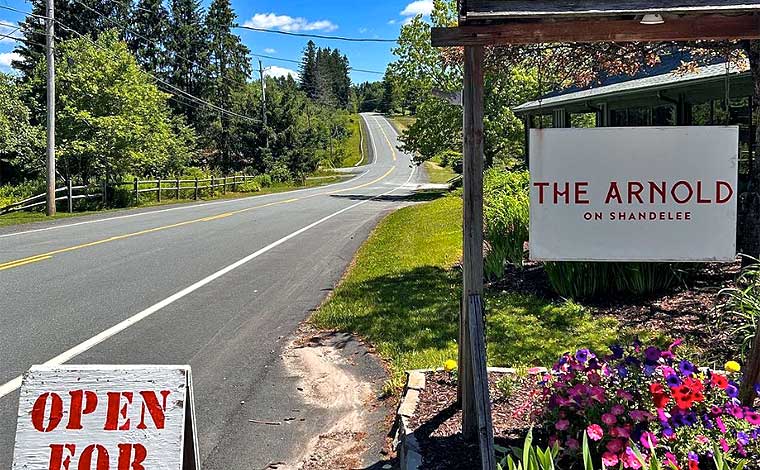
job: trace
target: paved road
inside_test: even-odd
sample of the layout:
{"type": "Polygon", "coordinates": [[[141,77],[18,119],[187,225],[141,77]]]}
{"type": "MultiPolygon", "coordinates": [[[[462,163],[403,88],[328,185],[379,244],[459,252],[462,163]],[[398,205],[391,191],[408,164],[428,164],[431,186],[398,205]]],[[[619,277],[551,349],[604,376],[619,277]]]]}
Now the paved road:
{"type": "Polygon", "coordinates": [[[272,405],[295,400],[291,396],[279,396],[277,373],[271,371],[283,337],[287,337],[334,286],[357,249],[384,211],[397,206],[404,195],[408,195],[418,179],[408,156],[395,150],[396,133],[382,116],[366,115],[376,159],[352,180],[330,186],[280,194],[111,215],[83,221],[61,221],[22,232],[0,231],[0,420],[0,470],[11,466],[20,375],[33,364],[50,363],[149,364],[189,364],[193,367],[201,453],[205,469],[261,468],[275,456],[280,459],[291,443],[281,440],[251,445],[250,439],[241,439],[235,422],[244,402],[272,405]]]}

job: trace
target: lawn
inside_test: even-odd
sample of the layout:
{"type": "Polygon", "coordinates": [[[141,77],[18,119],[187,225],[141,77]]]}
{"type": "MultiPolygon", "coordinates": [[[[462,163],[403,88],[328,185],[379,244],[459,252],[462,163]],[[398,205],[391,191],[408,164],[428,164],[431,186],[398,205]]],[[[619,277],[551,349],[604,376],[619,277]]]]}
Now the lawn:
{"type": "Polygon", "coordinates": [[[400,134],[413,124],[416,120],[416,116],[400,115],[390,115],[388,117],[396,132],[400,134]]]}
{"type": "Polygon", "coordinates": [[[454,178],[458,176],[450,167],[443,167],[436,163],[431,161],[426,161],[423,165],[424,170],[428,177],[428,182],[436,184],[443,184],[447,183],[454,178]]]}
{"type": "MultiPolygon", "coordinates": [[[[461,198],[444,194],[434,201],[400,209],[383,220],[359,251],[350,270],[330,298],[311,319],[317,327],[354,332],[370,341],[390,366],[392,376],[389,387],[400,387],[403,383],[403,370],[440,367],[446,359],[456,358],[456,344],[461,277],[458,262],[461,256],[461,198]]],[[[601,348],[612,342],[619,332],[617,322],[609,318],[593,318],[584,308],[569,302],[555,303],[529,295],[490,291],[486,293],[488,358],[490,364],[503,366],[550,365],[561,353],[580,346],[601,348]]]]}
{"type": "MultiPolygon", "coordinates": [[[[337,175],[332,171],[321,171],[306,179],[305,184],[300,186],[289,184],[276,183],[257,192],[247,193],[227,191],[226,195],[222,193],[218,187],[214,197],[203,197],[199,200],[232,199],[263,195],[332,184],[349,178],[351,176],[337,175]]],[[[65,206],[65,201],[58,206],[59,210],[54,217],[47,217],[44,211],[23,211],[0,215],[0,227],[73,217],[124,210],[125,208],[82,211],[71,213],[61,211],[60,208],[65,206]]],[[[157,202],[153,192],[154,199],[141,201],[139,205],[131,206],[132,208],[139,207],[151,207],[182,203],[198,202],[194,200],[182,198],[178,200],[168,197],[175,193],[170,190],[166,190],[163,195],[161,203],[157,202]]]]}
{"type": "Polygon", "coordinates": [[[344,157],[340,165],[343,168],[355,166],[363,160],[362,138],[362,127],[360,115],[355,114],[350,117],[350,125],[351,135],[343,144],[343,153],[344,157]]]}

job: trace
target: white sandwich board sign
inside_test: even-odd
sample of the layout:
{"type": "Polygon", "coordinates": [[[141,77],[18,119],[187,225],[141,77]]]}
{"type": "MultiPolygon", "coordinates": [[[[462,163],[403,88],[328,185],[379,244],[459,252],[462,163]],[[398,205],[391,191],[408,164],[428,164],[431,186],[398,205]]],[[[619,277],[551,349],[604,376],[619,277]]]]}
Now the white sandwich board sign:
{"type": "Polygon", "coordinates": [[[530,259],[541,261],[596,261],[689,262],[734,261],[736,254],[736,243],[738,155],[738,126],[720,127],[656,127],[530,130],[530,147],[531,199],[530,204],[530,259]]]}
{"type": "Polygon", "coordinates": [[[13,466],[12,470],[200,470],[199,464],[190,368],[186,366],[65,366],[36,366],[24,375],[20,398],[13,466]]]}

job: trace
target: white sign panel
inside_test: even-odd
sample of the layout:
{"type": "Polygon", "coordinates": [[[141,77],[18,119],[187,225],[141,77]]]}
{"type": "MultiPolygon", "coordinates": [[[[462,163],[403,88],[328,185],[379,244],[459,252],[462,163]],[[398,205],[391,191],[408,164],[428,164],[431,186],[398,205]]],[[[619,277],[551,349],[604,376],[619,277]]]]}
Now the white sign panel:
{"type": "Polygon", "coordinates": [[[190,369],[182,366],[61,366],[53,367],[35,366],[25,374],[20,397],[13,470],[165,470],[198,469],[197,444],[195,439],[190,369]]]}
{"type": "Polygon", "coordinates": [[[531,259],[542,261],[734,261],[736,254],[737,187],[738,165],[738,126],[728,127],[698,127],[559,129],[531,130],[530,138],[531,205],[530,210],[530,243],[531,259]]]}

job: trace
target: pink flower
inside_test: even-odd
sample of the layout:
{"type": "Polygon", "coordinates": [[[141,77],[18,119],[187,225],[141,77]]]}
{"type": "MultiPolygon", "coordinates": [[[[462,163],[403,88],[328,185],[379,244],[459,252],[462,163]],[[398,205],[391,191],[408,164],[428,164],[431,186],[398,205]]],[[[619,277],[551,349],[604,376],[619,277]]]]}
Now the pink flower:
{"type": "Polygon", "coordinates": [[[628,447],[622,457],[623,462],[625,468],[630,469],[639,469],[643,466],[630,447],[628,447]]]}
{"type": "Polygon", "coordinates": [[[729,453],[730,449],[729,445],[726,440],[727,439],[721,438],[719,442],[723,451],[727,453],[728,451],[729,453]]]}
{"type": "Polygon", "coordinates": [[[650,446],[657,446],[658,441],[656,437],[653,433],[647,431],[642,434],[640,441],[644,448],[652,450],[650,446]]]}
{"type": "Polygon", "coordinates": [[[610,426],[614,425],[617,421],[617,419],[615,415],[611,413],[604,413],[601,418],[603,422],[609,426],[610,426]]]}
{"type": "Polygon", "coordinates": [[[564,419],[561,419],[555,423],[555,428],[559,431],[564,431],[568,429],[570,424],[568,420],[564,419]]]}
{"type": "Polygon", "coordinates": [[[593,424],[587,427],[586,431],[589,437],[594,441],[598,441],[602,439],[604,435],[603,429],[597,424],[593,424]]]}
{"type": "Polygon", "coordinates": [[[574,438],[568,438],[566,442],[566,445],[568,449],[575,450],[580,448],[580,444],[578,440],[574,438]]]}
{"type": "Polygon", "coordinates": [[[703,445],[708,444],[709,444],[710,440],[706,436],[702,435],[699,435],[695,438],[698,443],[703,445]]]}
{"type": "Polygon", "coordinates": [[[613,439],[607,443],[606,448],[608,451],[617,454],[621,452],[625,446],[625,441],[622,439],[613,439]]]}
{"type": "Polygon", "coordinates": [[[621,405],[616,405],[611,408],[611,413],[615,415],[615,416],[619,416],[623,415],[625,411],[625,407],[621,405]]]}
{"type": "Polygon", "coordinates": [[[617,455],[611,452],[605,452],[602,456],[602,464],[606,467],[614,467],[618,465],[619,461],[619,459],[617,455]]]}
{"type": "Polygon", "coordinates": [[[623,438],[630,438],[630,431],[628,428],[624,427],[616,427],[615,430],[616,435],[623,438]]]}

